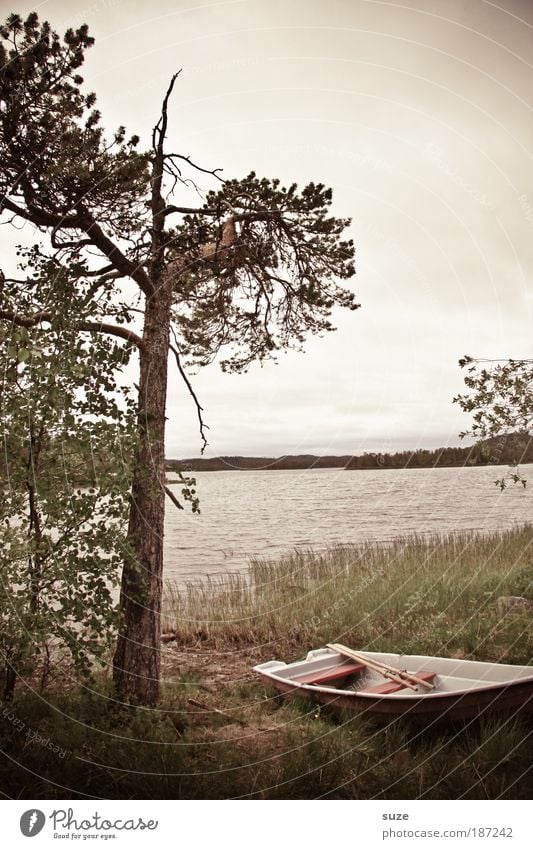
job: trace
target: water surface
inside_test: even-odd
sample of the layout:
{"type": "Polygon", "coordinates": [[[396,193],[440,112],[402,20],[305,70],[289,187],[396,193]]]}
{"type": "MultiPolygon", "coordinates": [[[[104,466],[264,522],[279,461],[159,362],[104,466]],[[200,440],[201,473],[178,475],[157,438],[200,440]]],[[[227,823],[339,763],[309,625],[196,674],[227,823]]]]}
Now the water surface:
{"type": "MultiPolygon", "coordinates": [[[[178,510],[167,499],[165,547],[165,577],[181,582],[220,572],[245,569],[250,556],[272,558],[292,548],[312,547],[318,549],[331,545],[372,540],[384,541],[408,533],[446,533],[467,530],[488,531],[507,528],[533,520],[533,465],[520,467],[529,482],[527,487],[512,485],[502,492],[493,483],[507,471],[507,467],[392,470],[364,470],[344,471],[337,469],[260,471],[229,471],[195,473],[201,504],[201,516],[178,510]]],[[[174,491],[179,495],[180,485],[173,485],[174,491]]]]}

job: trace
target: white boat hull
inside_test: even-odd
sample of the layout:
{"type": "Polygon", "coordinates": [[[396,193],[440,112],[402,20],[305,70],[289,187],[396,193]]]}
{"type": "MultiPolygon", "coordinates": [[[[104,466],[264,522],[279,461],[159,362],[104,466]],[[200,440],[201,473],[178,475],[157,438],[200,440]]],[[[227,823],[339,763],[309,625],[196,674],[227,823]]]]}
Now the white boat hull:
{"type": "Polygon", "coordinates": [[[412,689],[405,687],[389,694],[378,694],[374,692],[386,679],[377,672],[368,669],[362,674],[335,679],[336,667],[342,670],[347,658],[330,648],[310,651],[305,660],[287,664],[281,661],[272,661],[255,666],[253,670],[274,686],[280,693],[305,695],[321,703],[340,708],[385,716],[439,717],[445,719],[463,719],[490,712],[506,712],[533,709],[533,667],[436,657],[412,656],[364,651],[366,657],[414,674],[430,671],[436,673],[433,689],[429,690],[419,686],[412,689]],[[328,678],[328,683],[309,683],[314,675],[318,680],[328,678]]]}

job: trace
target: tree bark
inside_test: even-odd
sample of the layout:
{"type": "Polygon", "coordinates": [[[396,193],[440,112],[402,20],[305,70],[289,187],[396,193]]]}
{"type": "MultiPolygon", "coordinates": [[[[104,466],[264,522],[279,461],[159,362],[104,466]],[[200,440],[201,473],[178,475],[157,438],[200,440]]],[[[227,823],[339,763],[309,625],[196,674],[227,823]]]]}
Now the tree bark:
{"type": "Polygon", "coordinates": [[[120,603],[122,618],[114,660],[113,676],[118,699],[130,704],[156,705],[159,696],[160,660],[160,622],[163,570],[165,451],[165,425],[170,319],[173,285],[172,276],[167,272],[146,302],[142,344],[139,352],[140,366],[138,438],[134,461],[128,533],[128,546],[123,569],[120,603]]]}
{"type": "Polygon", "coordinates": [[[14,669],[7,660],[0,676],[0,686],[2,690],[2,694],[1,699],[4,701],[12,701],[14,696],[15,686],[16,685],[17,675],[14,669]]]}

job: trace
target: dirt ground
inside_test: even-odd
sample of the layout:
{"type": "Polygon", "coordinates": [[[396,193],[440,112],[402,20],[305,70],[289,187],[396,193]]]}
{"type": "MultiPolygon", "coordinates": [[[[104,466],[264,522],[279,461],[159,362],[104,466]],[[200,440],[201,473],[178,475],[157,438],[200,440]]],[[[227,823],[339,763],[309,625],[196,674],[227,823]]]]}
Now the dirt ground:
{"type": "Polygon", "coordinates": [[[169,642],[163,645],[161,664],[162,680],[171,682],[178,677],[182,678],[190,675],[192,679],[208,688],[224,685],[231,687],[259,681],[258,677],[252,670],[254,665],[274,657],[273,647],[263,647],[229,650],[220,650],[204,646],[180,648],[169,642]]]}

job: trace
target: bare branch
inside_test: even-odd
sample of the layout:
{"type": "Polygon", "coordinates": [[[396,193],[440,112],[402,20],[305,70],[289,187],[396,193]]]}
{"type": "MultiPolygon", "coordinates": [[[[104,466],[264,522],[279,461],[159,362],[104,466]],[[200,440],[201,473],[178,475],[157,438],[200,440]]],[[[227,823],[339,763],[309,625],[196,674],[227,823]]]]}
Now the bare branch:
{"type": "MultiPolygon", "coordinates": [[[[126,328],[105,323],[86,321],[76,323],[76,328],[82,331],[99,332],[106,333],[125,340],[140,349],[143,348],[143,341],[138,335],[126,328]]],[[[48,312],[40,312],[30,316],[23,316],[5,311],[0,311],[0,318],[12,322],[12,324],[29,328],[33,328],[44,322],[52,323],[55,320],[53,314],[48,312]]]]}
{"type": "Polygon", "coordinates": [[[161,115],[152,133],[152,143],[155,155],[153,160],[151,185],[152,184],[151,200],[150,204],[152,216],[151,251],[150,271],[152,279],[158,279],[163,268],[164,250],[164,216],[165,202],[162,196],[162,187],[165,161],[164,146],[168,123],[168,103],[180,70],[172,76],[162,104],[161,115]]]}
{"type": "Polygon", "coordinates": [[[114,265],[109,264],[99,269],[85,272],[85,276],[90,277],[94,277],[105,274],[107,275],[110,272],[114,272],[114,265]]]}
{"type": "Polygon", "coordinates": [[[153,287],[150,278],[141,266],[137,265],[127,258],[117,246],[106,235],[102,229],[86,210],[81,217],[81,225],[90,238],[92,243],[109,259],[115,269],[125,276],[132,278],[139,286],[146,296],[149,297],[153,294],[153,287]]]}
{"type": "Polygon", "coordinates": [[[77,325],[80,330],[106,333],[122,339],[134,345],[139,349],[143,349],[144,345],[142,338],[126,328],[105,323],[91,322],[81,322],[77,325]]]}
{"type": "MultiPolygon", "coordinates": [[[[279,210],[262,210],[243,212],[238,213],[229,202],[224,201],[224,205],[229,208],[237,222],[249,221],[254,222],[254,221],[283,220],[283,213],[279,210]]],[[[221,213],[220,208],[211,208],[207,207],[201,208],[197,208],[181,207],[173,205],[169,205],[163,210],[162,215],[166,216],[175,213],[194,215],[203,215],[213,217],[219,217],[221,213]]],[[[284,210],[285,214],[291,212],[291,210],[284,210]]]]}
{"type": "Polygon", "coordinates": [[[162,111],[159,119],[152,132],[152,147],[157,156],[163,156],[163,148],[167,127],[167,114],[168,102],[173,90],[176,79],[181,73],[182,69],[181,69],[173,75],[162,103],[162,111]]]}
{"type": "Polygon", "coordinates": [[[202,415],[203,411],[203,407],[201,406],[192,386],[187,376],[184,371],[182,366],[179,352],[177,348],[171,344],[170,348],[174,354],[179,372],[196,406],[199,424],[200,435],[202,440],[201,454],[203,454],[208,444],[205,432],[209,427],[204,423],[202,415]]]}
{"type": "Polygon", "coordinates": [[[92,239],[88,238],[81,239],[73,241],[74,240],[61,242],[57,240],[58,232],[61,228],[61,224],[59,224],[53,228],[51,232],[51,243],[53,248],[60,250],[70,248],[78,248],[92,244],[92,239]]]}
{"type": "Polygon", "coordinates": [[[29,206],[27,210],[19,206],[4,195],[0,201],[0,213],[5,208],[16,215],[32,223],[38,227],[56,227],[60,225],[65,228],[79,226],[79,218],[77,215],[73,216],[63,216],[51,214],[37,208],[35,205],[29,206]]]}
{"type": "Polygon", "coordinates": [[[198,165],[191,160],[190,156],[186,156],[181,154],[170,153],[172,154],[165,154],[165,159],[171,159],[169,160],[179,159],[185,162],[196,170],[214,177],[223,183],[227,182],[216,172],[221,172],[223,169],[219,167],[214,169],[206,169],[198,165]]]}
{"type": "Polygon", "coordinates": [[[164,486],[164,490],[167,495],[174,504],[179,510],[184,510],[183,506],[172,492],[167,486],[164,486]]]}
{"type": "Polygon", "coordinates": [[[211,208],[199,208],[181,207],[173,205],[168,205],[162,212],[163,217],[164,216],[175,213],[195,215],[202,215],[215,217],[220,215],[220,210],[211,208]]]}
{"type": "Polygon", "coordinates": [[[172,197],[178,182],[188,188],[192,187],[203,201],[204,197],[202,191],[195,181],[190,177],[184,177],[181,171],[174,162],[167,162],[165,159],[163,166],[164,171],[171,176],[173,181],[170,189],[168,195],[172,197]]]}

